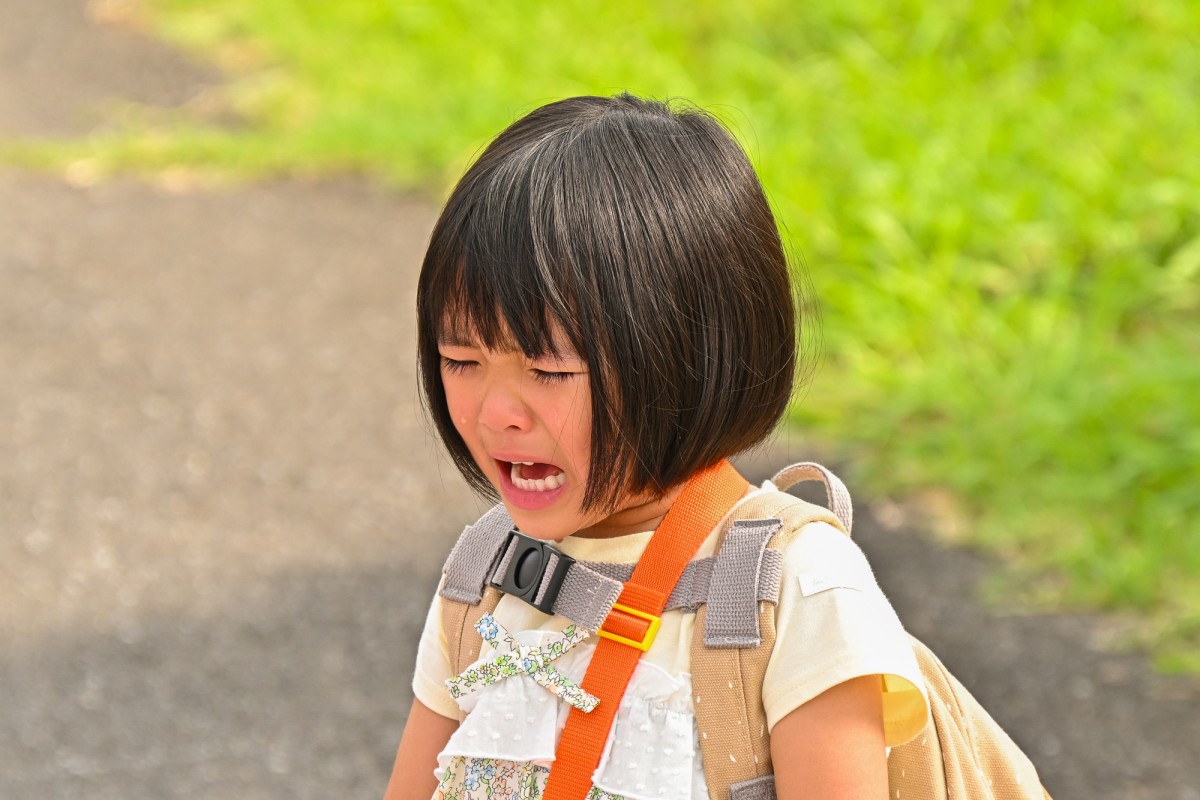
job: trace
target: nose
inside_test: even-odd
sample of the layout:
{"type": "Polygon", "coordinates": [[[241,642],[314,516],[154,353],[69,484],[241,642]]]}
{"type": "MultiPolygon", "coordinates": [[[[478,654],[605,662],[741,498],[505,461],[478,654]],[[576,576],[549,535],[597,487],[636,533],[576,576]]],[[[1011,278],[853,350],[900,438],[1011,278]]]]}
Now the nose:
{"type": "Polygon", "coordinates": [[[486,387],[480,411],[480,420],[487,428],[498,431],[528,430],[532,425],[532,416],[529,408],[524,401],[519,380],[502,379],[490,382],[486,387]]]}

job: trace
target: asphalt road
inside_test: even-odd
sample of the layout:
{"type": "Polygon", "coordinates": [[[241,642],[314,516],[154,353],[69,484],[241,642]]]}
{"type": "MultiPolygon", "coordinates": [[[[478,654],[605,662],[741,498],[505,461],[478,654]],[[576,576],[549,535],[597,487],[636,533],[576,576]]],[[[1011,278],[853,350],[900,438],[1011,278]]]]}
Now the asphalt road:
{"type": "MultiPolygon", "coordinates": [[[[439,564],[458,530],[483,508],[436,452],[416,399],[411,307],[415,272],[434,213],[428,201],[395,196],[356,180],[198,189],[176,181],[96,183],[84,165],[57,175],[0,170],[0,798],[192,799],[380,797],[408,706],[412,651],[439,564]]],[[[1029,751],[1055,798],[1200,800],[1200,682],[1152,675],[1141,657],[1108,651],[1110,622],[1087,615],[1023,615],[974,601],[986,562],[915,533],[880,527],[864,505],[856,533],[908,627],[928,641],[1029,751]]],[[[97,22],[80,0],[7,0],[0,21],[0,137],[74,135],[102,127],[114,102],[125,100],[170,107],[200,98],[220,76],[133,30],[97,22]]],[[[742,463],[753,478],[809,453],[794,435],[742,463]]]]}

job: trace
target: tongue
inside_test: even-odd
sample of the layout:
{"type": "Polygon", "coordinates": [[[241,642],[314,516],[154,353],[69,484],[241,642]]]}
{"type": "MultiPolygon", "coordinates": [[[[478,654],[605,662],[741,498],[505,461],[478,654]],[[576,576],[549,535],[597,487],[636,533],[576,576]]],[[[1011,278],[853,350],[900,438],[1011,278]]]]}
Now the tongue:
{"type": "Polygon", "coordinates": [[[519,475],[526,480],[536,480],[543,479],[553,474],[557,474],[560,470],[551,464],[537,463],[530,465],[521,465],[519,475]]]}

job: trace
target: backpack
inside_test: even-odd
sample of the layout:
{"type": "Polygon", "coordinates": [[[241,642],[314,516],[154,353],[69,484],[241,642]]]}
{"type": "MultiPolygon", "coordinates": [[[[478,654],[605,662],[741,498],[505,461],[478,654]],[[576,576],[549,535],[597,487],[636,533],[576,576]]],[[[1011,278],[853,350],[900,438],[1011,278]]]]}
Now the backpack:
{"type": "MultiPolygon", "coordinates": [[[[907,743],[891,749],[888,759],[890,796],[902,800],[1050,800],[1031,762],[987,712],[922,642],[910,636],[928,695],[931,712],[924,731],[907,743]]],[[[765,800],[775,797],[770,762],[770,745],[760,693],[774,635],[774,607],[767,604],[759,613],[759,642],[724,649],[706,629],[707,606],[698,611],[692,650],[693,693],[704,697],[695,707],[710,797],[737,800],[765,800]]],[[[796,464],[777,473],[766,488],[779,489],[751,497],[734,511],[735,519],[760,518],[778,519],[782,525],[766,546],[780,552],[808,522],[823,520],[849,535],[853,523],[849,492],[837,477],[817,464],[796,464]],[[804,479],[823,481],[835,518],[831,522],[827,511],[783,492],[804,479]]],[[[717,546],[720,553],[732,528],[726,528],[717,546]]]]}
{"type": "MultiPolygon", "coordinates": [[[[713,800],[775,800],[769,737],[761,699],[763,679],[775,638],[774,616],[784,548],[808,522],[826,522],[849,535],[853,521],[849,492],[837,477],[816,463],[789,466],[735,507],[720,532],[715,556],[691,561],[666,607],[696,612],[691,654],[694,706],[709,797],[713,800]],[[785,490],[803,480],[823,481],[831,509],[827,509],[786,494],[785,490]]],[[[908,743],[889,749],[889,796],[898,800],[1051,800],[1029,759],[925,645],[910,636],[929,699],[930,715],[924,730],[908,743]]],[[[466,529],[448,558],[441,588],[442,621],[454,674],[462,673],[478,658],[481,642],[473,627],[480,617],[495,610],[512,556],[512,521],[499,504],[466,529]]],[[[565,616],[590,631],[598,631],[628,576],[612,565],[564,564],[551,557],[552,565],[540,582],[539,609],[565,616]],[[546,587],[553,584],[557,597],[547,601],[546,587]]]]}

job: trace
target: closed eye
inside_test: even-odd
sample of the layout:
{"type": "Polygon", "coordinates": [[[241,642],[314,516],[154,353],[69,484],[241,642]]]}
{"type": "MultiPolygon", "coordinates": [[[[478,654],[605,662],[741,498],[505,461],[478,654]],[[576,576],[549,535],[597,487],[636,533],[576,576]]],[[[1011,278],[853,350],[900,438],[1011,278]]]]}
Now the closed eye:
{"type": "Polygon", "coordinates": [[[478,366],[478,362],[467,360],[462,360],[452,359],[443,355],[441,358],[441,365],[444,372],[451,374],[457,374],[465,371],[474,366],[478,366]]]}
{"type": "Polygon", "coordinates": [[[530,374],[538,381],[544,384],[559,384],[580,376],[586,376],[588,372],[586,363],[579,357],[570,352],[544,354],[538,357],[531,358],[527,364],[530,374]]]}
{"type": "Polygon", "coordinates": [[[584,373],[563,371],[553,371],[533,368],[531,372],[538,381],[548,384],[560,383],[568,380],[575,376],[584,373]]]}

